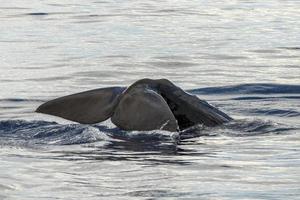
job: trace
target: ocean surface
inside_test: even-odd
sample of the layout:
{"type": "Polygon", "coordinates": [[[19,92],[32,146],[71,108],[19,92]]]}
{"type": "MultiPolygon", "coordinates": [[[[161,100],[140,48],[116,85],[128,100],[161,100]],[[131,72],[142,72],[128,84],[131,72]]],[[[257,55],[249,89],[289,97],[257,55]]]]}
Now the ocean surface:
{"type": "Polygon", "coordinates": [[[0,6],[0,200],[83,199],[180,199],[235,200],[248,199],[291,200],[300,199],[300,0],[266,0],[262,1],[240,0],[197,1],[145,0],[20,0],[6,1],[2,0],[0,6]],[[82,125],[56,117],[34,113],[35,109],[45,101],[58,97],[87,90],[111,86],[126,86],[144,77],[153,78],[168,78],[182,88],[217,107],[235,119],[230,123],[212,128],[197,126],[178,133],[157,130],[145,132],[119,130],[109,120],[95,125],[82,125]]]}

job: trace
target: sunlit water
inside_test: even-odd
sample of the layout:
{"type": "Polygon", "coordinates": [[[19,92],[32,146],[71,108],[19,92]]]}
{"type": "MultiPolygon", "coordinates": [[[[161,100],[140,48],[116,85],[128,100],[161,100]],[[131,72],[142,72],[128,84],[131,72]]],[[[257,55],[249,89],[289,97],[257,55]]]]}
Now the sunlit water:
{"type": "Polygon", "coordinates": [[[1,1],[0,12],[0,199],[166,199],[300,199],[300,22],[300,2],[296,0],[234,1],[158,1],[142,0],[138,1],[62,0],[58,1],[17,0],[13,1],[1,1]],[[139,132],[127,132],[119,130],[109,121],[93,125],[82,125],[58,118],[34,113],[36,107],[49,99],[81,91],[108,86],[126,86],[143,77],[156,78],[168,78],[181,87],[213,104],[234,118],[233,122],[215,128],[193,127],[180,133],[173,133],[161,131],[139,132]]]}

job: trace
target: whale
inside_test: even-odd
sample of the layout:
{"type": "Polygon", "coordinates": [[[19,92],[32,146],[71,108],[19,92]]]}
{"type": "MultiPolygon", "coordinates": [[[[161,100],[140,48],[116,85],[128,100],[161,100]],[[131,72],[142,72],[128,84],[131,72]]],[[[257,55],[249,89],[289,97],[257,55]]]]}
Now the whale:
{"type": "Polygon", "coordinates": [[[194,95],[190,94],[167,79],[150,79],[146,78],[137,81],[127,87],[110,87],[91,90],[61,97],[45,102],[36,109],[36,112],[60,117],[69,120],[83,124],[95,124],[106,120],[110,118],[113,124],[123,130],[132,131],[164,130],[173,132],[182,130],[196,125],[215,126],[223,124],[233,120],[231,117],[212,105],[194,95]]]}

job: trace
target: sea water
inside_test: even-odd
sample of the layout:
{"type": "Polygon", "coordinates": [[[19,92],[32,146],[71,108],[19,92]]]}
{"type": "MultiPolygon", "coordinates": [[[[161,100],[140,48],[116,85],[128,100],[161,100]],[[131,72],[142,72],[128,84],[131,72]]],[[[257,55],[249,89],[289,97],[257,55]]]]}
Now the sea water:
{"type": "Polygon", "coordinates": [[[144,0],[54,0],[50,1],[30,0],[20,0],[8,1],[2,0],[0,7],[0,199],[20,199],[24,200],[57,199],[226,199],[300,199],[300,2],[296,0],[268,0],[260,1],[238,0],[200,1],[144,0]],[[178,133],[157,130],[145,132],[119,130],[109,120],[95,125],[82,125],[56,117],[34,113],[37,106],[50,99],[82,91],[109,86],[127,86],[144,77],[153,78],[167,78],[182,88],[217,107],[235,119],[230,123],[211,128],[200,125],[178,133]]]}

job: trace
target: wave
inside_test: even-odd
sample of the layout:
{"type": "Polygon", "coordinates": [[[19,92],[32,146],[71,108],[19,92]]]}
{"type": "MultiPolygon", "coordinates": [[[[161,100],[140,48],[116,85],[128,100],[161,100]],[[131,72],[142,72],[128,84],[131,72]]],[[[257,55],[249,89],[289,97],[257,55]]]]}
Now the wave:
{"type": "Polygon", "coordinates": [[[253,136],[269,134],[286,134],[299,130],[299,127],[294,127],[286,125],[281,123],[277,123],[269,120],[263,120],[257,119],[253,120],[246,119],[242,120],[236,120],[227,124],[224,125],[222,130],[221,130],[220,134],[223,134],[231,136],[253,136]]]}
{"type": "Polygon", "coordinates": [[[39,121],[11,120],[7,120],[5,121],[0,121],[0,140],[2,144],[14,144],[15,142],[18,144],[53,144],[63,145],[72,144],[87,143],[103,139],[106,137],[100,131],[90,126],[86,126],[78,124],[71,124],[65,125],[59,124],[55,122],[39,121]]]}
{"type": "Polygon", "coordinates": [[[102,124],[91,125],[73,124],[60,124],[56,122],[42,121],[10,120],[0,121],[0,145],[13,146],[24,146],[35,147],[38,145],[65,145],[86,144],[98,142],[102,142],[105,148],[114,149],[124,149],[134,151],[158,151],[168,153],[168,152],[178,150],[177,146],[182,141],[193,138],[204,137],[216,137],[221,135],[234,136],[249,136],[269,134],[286,134],[295,131],[299,131],[299,127],[294,127],[269,121],[257,120],[235,120],[221,126],[213,127],[197,126],[191,127],[178,133],[158,130],[150,131],[123,131],[116,127],[112,128],[102,124]]]}
{"type": "Polygon", "coordinates": [[[29,145],[29,146],[38,144],[57,145],[63,145],[82,144],[100,141],[105,141],[109,142],[116,141],[124,141],[136,143],[150,143],[173,142],[176,138],[176,133],[169,133],[171,132],[157,130],[153,131],[124,131],[117,128],[110,128],[104,125],[98,124],[94,125],[72,124],[60,124],[56,122],[40,121],[12,120],[7,120],[3,121],[0,121],[0,145],[29,145]]]}
{"type": "Polygon", "coordinates": [[[44,100],[38,99],[30,99],[16,98],[8,98],[4,99],[0,99],[0,102],[44,102],[44,100]]]}
{"type": "Polygon", "coordinates": [[[255,119],[253,120],[245,119],[243,120],[235,120],[229,123],[227,123],[221,126],[214,127],[210,127],[198,126],[192,127],[181,132],[180,136],[180,140],[184,141],[187,139],[206,136],[210,137],[214,137],[222,135],[234,137],[258,136],[262,135],[271,134],[286,134],[294,132],[299,131],[300,127],[293,127],[283,124],[270,121],[255,119]]]}
{"type": "MultiPolygon", "coordinates": [[[[189,90],[188,92],[195,94],[203,94],[207,95],[218,94],[300,94],[300,85],[277,84],[263,84],[257,83],[259,84],[243,84],[219,87],[211,87],[195,89],[189,90]]],[[[297,98],[299,97],[295,97],[293,98],[297,98]]]]}
{"type": "Polygon", "coordinates": [[[284,109],[265,109],[259,108],[261,109],[251,109],[247,112],[250,113],[255,114],[270,115],[284,117],[296,117],[300,116],[300,112],[294,111],[296,110],[284,109]]]}
{"type": "Polygon", "coordinates": [[[230,99],[232,100],[269,100],[284,99],[300,99],[300,96],[247,96],[243,97],[236,97],[230,99]]]}

